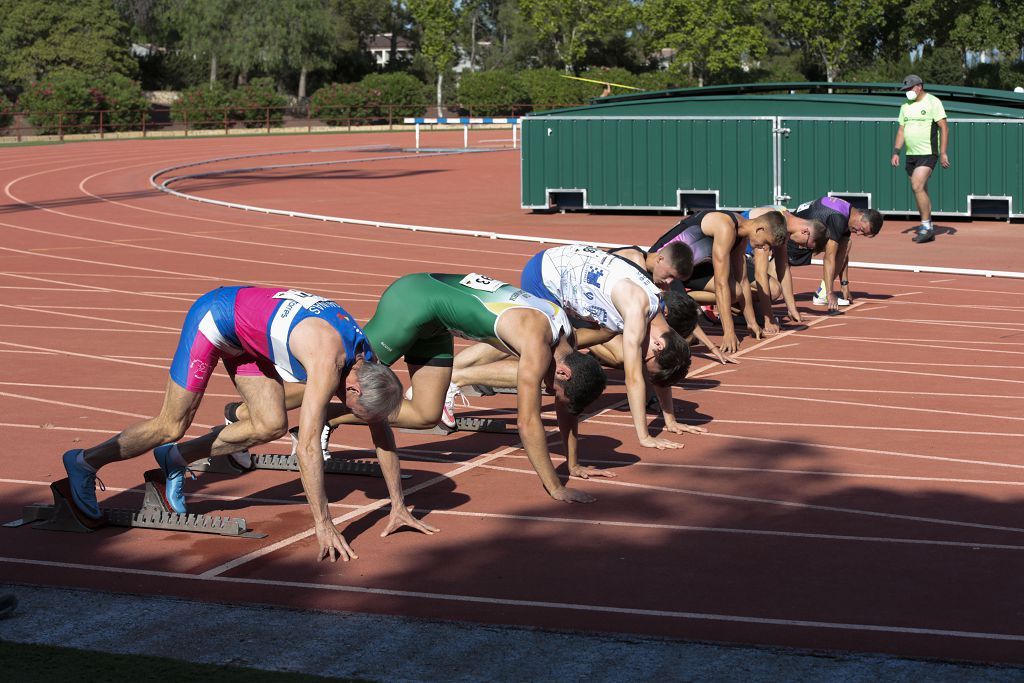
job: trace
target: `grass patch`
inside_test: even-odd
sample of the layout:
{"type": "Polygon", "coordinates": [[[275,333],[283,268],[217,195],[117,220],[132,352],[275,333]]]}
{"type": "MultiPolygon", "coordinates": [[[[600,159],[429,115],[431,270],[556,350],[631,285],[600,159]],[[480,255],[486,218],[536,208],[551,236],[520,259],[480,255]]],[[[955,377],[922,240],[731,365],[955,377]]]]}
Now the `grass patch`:
{"type": "Polygon", "coordinates": [[[321,683],[325,681],[344,681],[348,683],[367,683],[356,679],[326,678],[312,675],[271,671],[242,667],[190,663],[168,658],[137,655],[113,654],[68,648],[0,641],[0,660],[3,664],[3,675],[5,680],[21,683],[46,683],[63,680],[85,683],[99,682],[178,681],[224,683],[321,683]]]}

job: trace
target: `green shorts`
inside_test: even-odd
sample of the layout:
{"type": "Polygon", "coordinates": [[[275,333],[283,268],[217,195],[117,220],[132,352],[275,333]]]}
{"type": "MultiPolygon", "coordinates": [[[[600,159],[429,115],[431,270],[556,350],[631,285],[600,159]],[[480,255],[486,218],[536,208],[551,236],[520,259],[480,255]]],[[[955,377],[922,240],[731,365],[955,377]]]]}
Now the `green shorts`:
{"type": "Polygon", "coordinates": [[[407,364],[451,367],[453,363],[454,349],[453,335],[437,319],[432,307],[424,298],[430,296],[433,290],[428,274],[415,274],[398,278],[382,295],[374,316],[364,327],[364,332],[369,340],[378,359],[384,364],[390,366],[404,356],[407,364]]]}

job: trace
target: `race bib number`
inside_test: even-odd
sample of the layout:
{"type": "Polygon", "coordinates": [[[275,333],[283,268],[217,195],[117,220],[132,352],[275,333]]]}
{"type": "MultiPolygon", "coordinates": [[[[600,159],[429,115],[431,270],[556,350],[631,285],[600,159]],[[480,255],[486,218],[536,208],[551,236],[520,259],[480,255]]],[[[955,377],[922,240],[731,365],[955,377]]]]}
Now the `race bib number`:
{"type": "Polygon", "coordinates": [[[465,276],[460,282],[460,284],[477,290],[493,293],[506,284],[505,282],[491,278],[487,276],[474,273],[465,276]]]}
{"type": "Polygon", "coordinates": [[[292,301],[300,305],[301,307],[314,312],[318,312],[324,309],[338,306],[335,302],[320,296],[308,293],[298,290],[286,290],[274,294],[272,298],[292,301]]]}

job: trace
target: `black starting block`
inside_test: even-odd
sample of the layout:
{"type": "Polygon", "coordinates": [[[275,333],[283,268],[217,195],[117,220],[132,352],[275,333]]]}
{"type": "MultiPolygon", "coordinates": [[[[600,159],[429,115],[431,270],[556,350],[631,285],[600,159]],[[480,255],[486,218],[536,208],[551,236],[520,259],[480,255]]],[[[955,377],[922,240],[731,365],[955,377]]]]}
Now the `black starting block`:
{"type": "Polygon", "coordinates": [[[503,434],[515,433],[510,430],[505,422],[498,419],[465,417],[466,418],[456,418],[456,429],[449,429],[442,423],[438,423],[435,427],[423,430],[401,428],[397,431],[415,434],[433,434],[446,435],[458,431],[503,434]]]}
{"type": "Polygon", "coordinates": [[[492,396],[499,394],[509,394],[514,395],[518,393],[516,387],[493,387],[485,385],[468,385],[461,387],[462,394],[467,397],[492,396]]]}
{"type": "Polygon", "coordinates": [[[105,526],[152,529],[248,538],[264,538],[268,535],[249,530],[244,518],[196,514],[178,514],[168,508],[162,492],[164,483],[162,470],[150,470],[145,473],[146,484],[142,507],[138,510],[111,508],[101,508],[102,518],[94,520],[82,514],[72,502],[69,482],[66,478],[50,484],[54,501],[52,505],[38,504],[23,507],[22,518],[3,524],[6,528],[30,525],[37,529],[83,533],[89,533],[105,526]]]}
{"type": "MultiPolygon", "coordinates": [[[[230,456],[216,456],[194,462],[188,466],[194,471],[233,475],[237,475],[253,470],[269,470],[299,472],[298,459],[296,453],[298,427],[288,430],[292,441],[292,452],[288,454],[250,454],[251,466],[246,469],[230,456]]],[[[336,459],[332,457],[324,459],[324,472],[328,474],[342,474],[383,478],[382,470],[376,461],[363,459],[358,460],[336,459]]],[[[401,474],[402,479],[411,478],[409,474],[401,474]]]]}

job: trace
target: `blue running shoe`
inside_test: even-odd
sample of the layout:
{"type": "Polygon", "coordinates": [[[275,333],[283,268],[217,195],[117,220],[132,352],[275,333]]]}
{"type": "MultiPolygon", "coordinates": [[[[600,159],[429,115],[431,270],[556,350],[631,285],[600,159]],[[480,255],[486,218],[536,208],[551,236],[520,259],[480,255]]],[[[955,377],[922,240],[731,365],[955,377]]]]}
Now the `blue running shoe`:
{"type": "MultiPolygon", "coordinates": [[[[187,471],[192,472],[185,466],[171,462],[171,450],[175,444],[171,443],[154,448],[154,456],[157,463],[164,472],[166,481],[165,488],[165,500],[173,512],[181,514],[187,513],[183,489],[184,478],[187,471]]],[[[193,472],[193,479],[196,477],[193,472]]]]}
{"type": "Polygon", "coordinates": [[[83,453],[83,449],[74,449],[64,453],[62,459],[68,478],[74,505],[86,516],[95,520],[101,519],[103,515],[98,504],[96,493],[96,484],[97,480],[96,473],[83,468],[78,462],[78,456],[83,453]]]}

